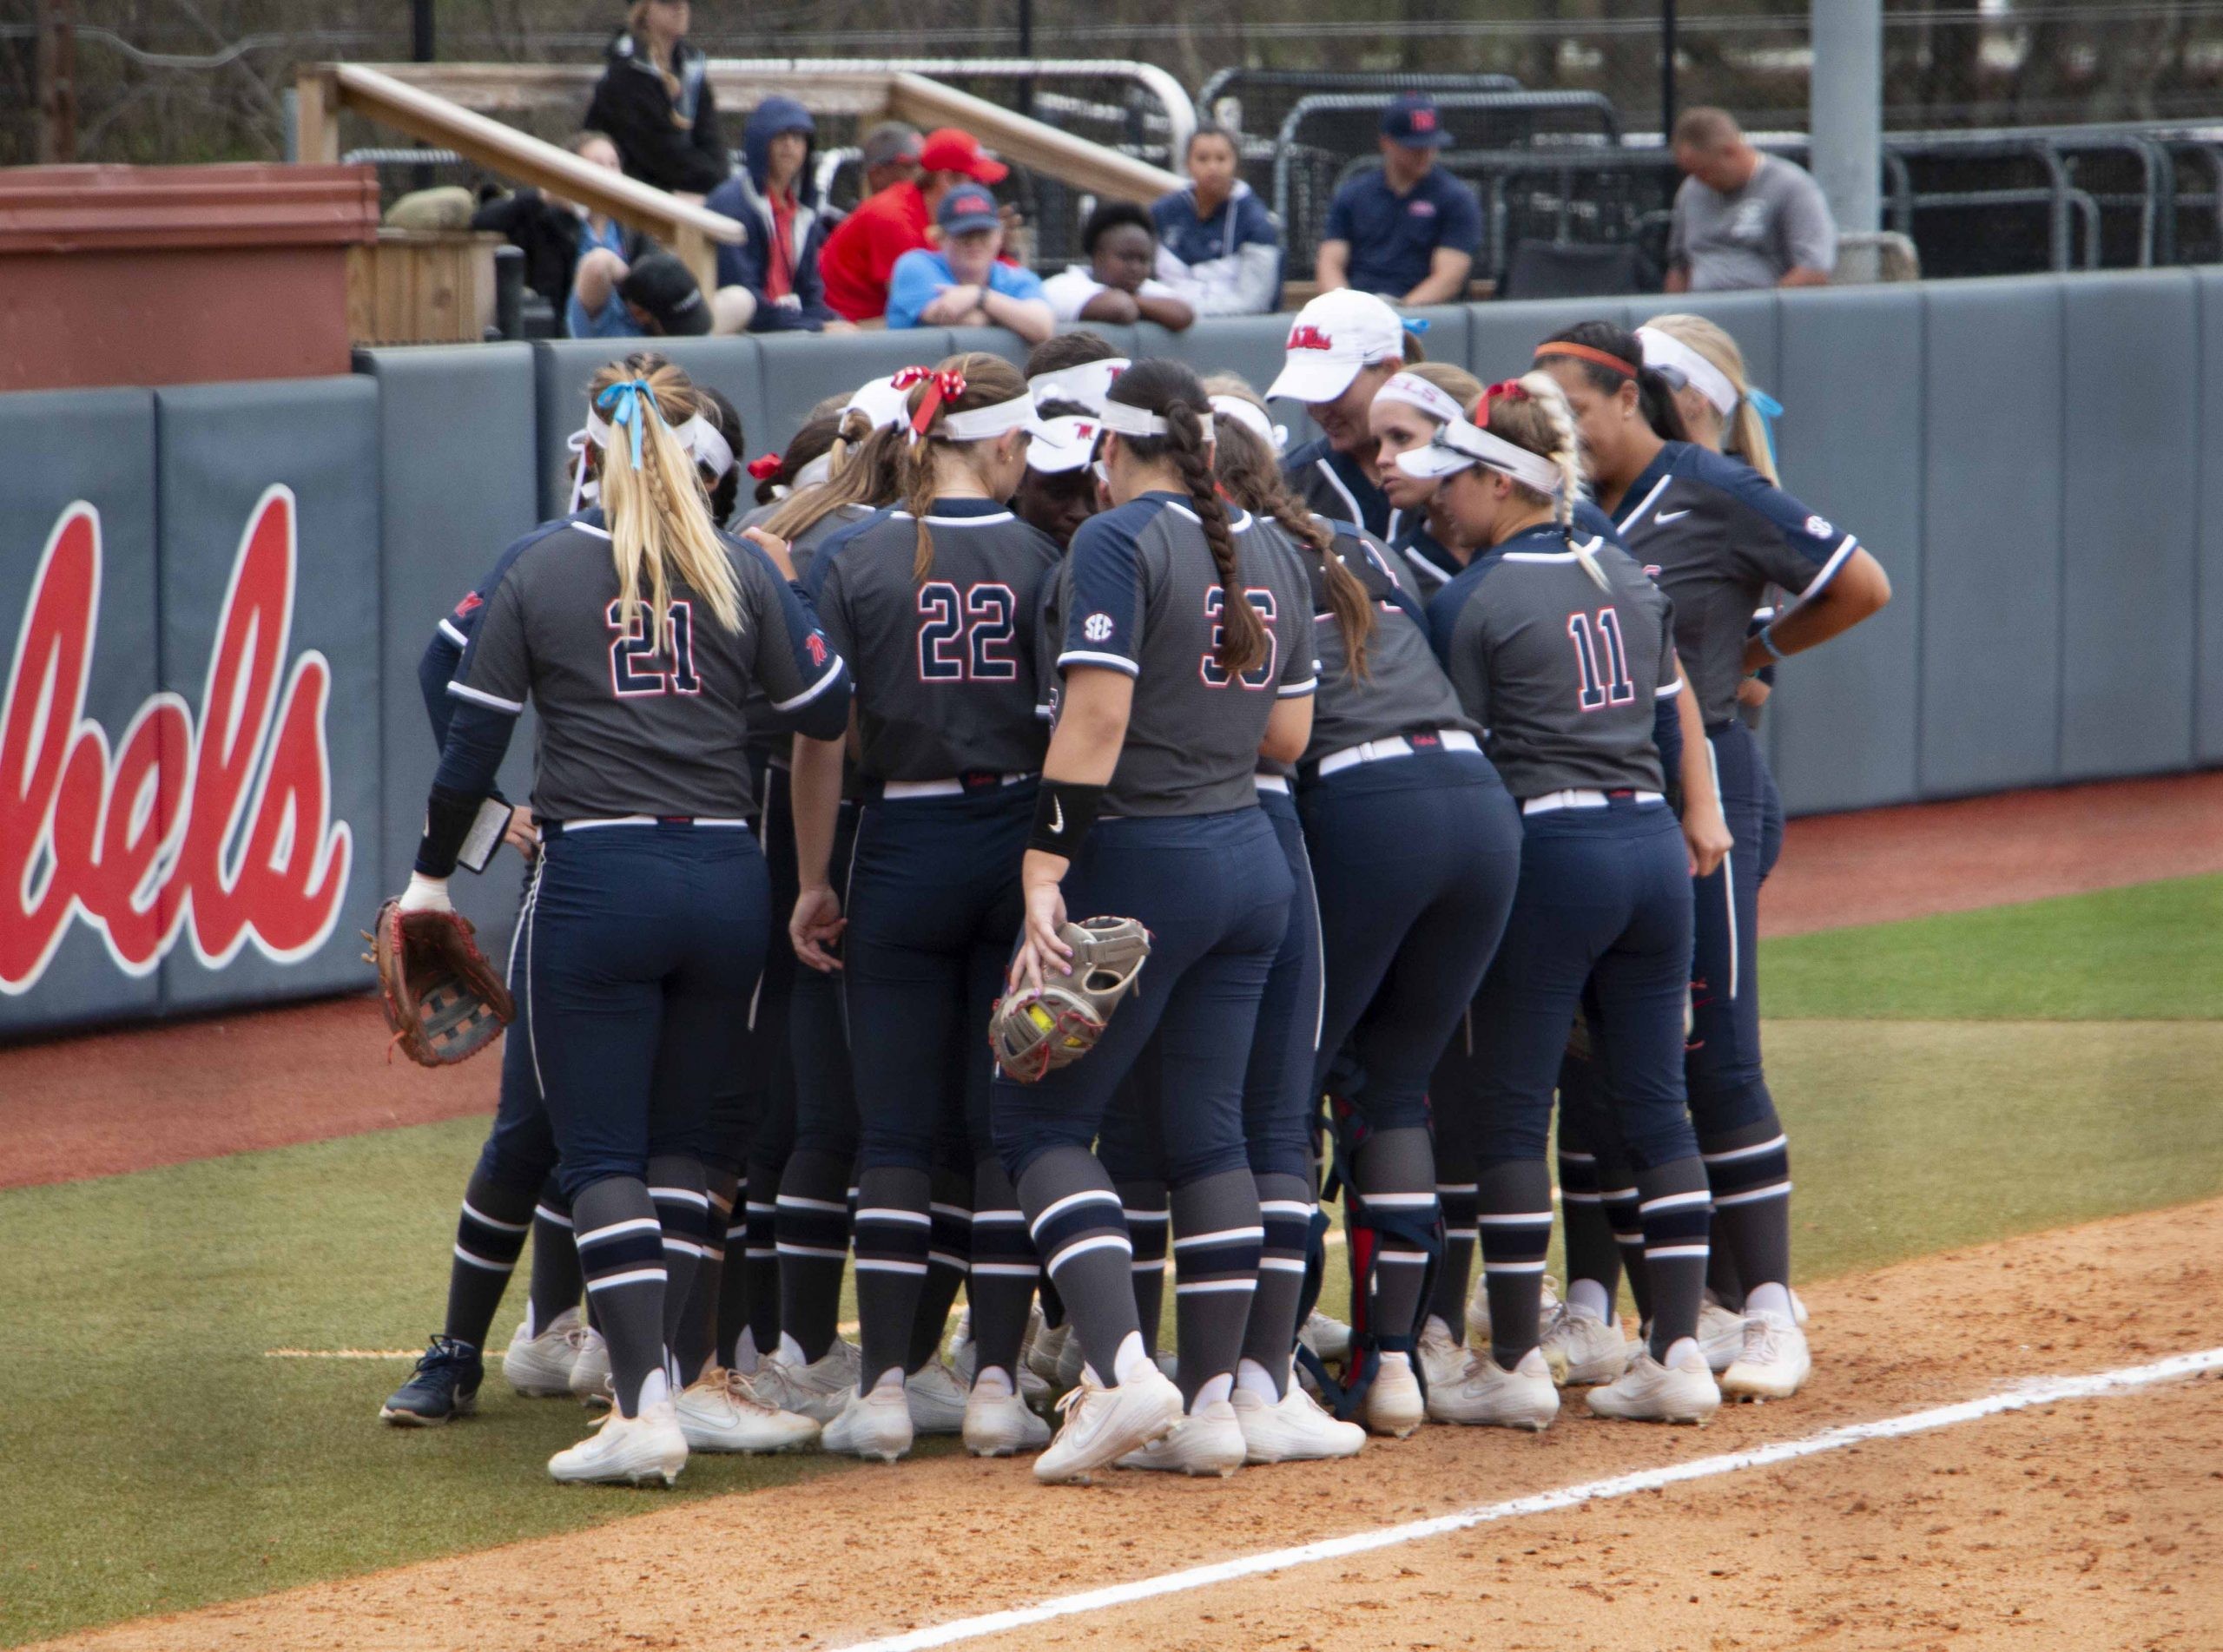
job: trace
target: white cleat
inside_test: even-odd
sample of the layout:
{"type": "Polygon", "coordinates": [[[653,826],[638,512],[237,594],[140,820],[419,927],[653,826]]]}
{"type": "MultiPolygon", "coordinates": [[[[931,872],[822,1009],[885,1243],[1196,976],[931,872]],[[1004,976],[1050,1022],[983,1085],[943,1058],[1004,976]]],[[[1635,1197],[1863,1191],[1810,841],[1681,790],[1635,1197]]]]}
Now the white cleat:
{"type": "MultiPolygon", "coordinates": [[[[1478,1267],[1465,1309],[1468,1345],[1487,1348],[1491,1341],[1491,1320],[1487,1287],[1486,1271],[1478,1267]]],[[[1560,1304],[1558,1279],[1546,1274],[1542,1283],[1539,1305],[1540,1324],[1548,1324],[1560,1304]]]]}
{"type": "Polygon", "coordinates": [[[1685,1352],[1677,1366],[1664,1366],[1653,1359],[1647,1348],[1640,1348],[1624,1375],[1609,1385],[1591,1389],[1586,1399],[1590,1408],[1598,1416],[1617,1419],[1682,1424],[1700,1424],[1720,1407],[1721,1393],[1702,1353],[1694,1346],[1685,1352]]]}
{"type": "Polygon", "coordinates": [[[1125,1469],[1179,1472],[1192,1476],[1230,1477],[1247,1459],[1249,1444],[1230,1400],[1214,1400],[1182,1418],[1170,1433],[1119,1458],[1115,1465],[1125,1469]]]}
{"type": "Polygon", "coordinates": [[[769,1357],[762,1360],[755,1373],[746,1379],[753,1399],[770,1408],[804,1416],[825,1425],[840,1415],[860,1380],[860,1353],[856,1346],[837,1338],[823,1356],[807,1365],[791,1365],[769,1357]]]}
{"type": "Polygon", "coordinates": [[[965,1424],[969,1397],[967,1386],[941,1359],[932,1359],[905,1379],[903,1385],[909,1404],[913,1429],[918,1436],[960,1434],[965,1424]]]}
{"type": "Polygon", "coordinates": [[[904,1390],[890,1385],[875,1387],[869,1394],[849,1394],[843,1409],[821,1430],[821,1448],[829,1452],[894,1463],[910,1451],[915,1437],[910,1406],[904,1390]]]}
{"type": "Polygon", "coordinates": [[[586,1333],[576,1308],[564,1311],[537,1335],[527,1336],[524,1321],[519,1322],[504,1357],[504,1374],[519,1395],[530,1398],[562,1398],[571,1396],[570,1382],[586,1333]]]}
{"type": "Polygon", "coordinates": [[[1352,1333],[1349,1325],[1316,1309],[1308,1317],[1299,1333],[1299,1339],[1323,1362],[1341,1362],[1349,1357],[1352,1333]]]}
{"type": "Polygon", "coordinates": [[[577,1351],[567,1380],[568,1392],[585,1405],[605,1406],[611,1405],[610,1359],[607,1344],[601,1333],[591,1326],[581,1326],[577,1351]]]}
{"type": "Polygon", "coordinates": [[[1761,1310],[1744,1316],[1744,1345],[1738,1359],[1721,1375],[1719,1387],[1725,1397],[1739,1399],[1786,1399],[1795,1395],[1811,1372],[1811,1359],[1806,1337],[1791,1317],[1761,1310]]]}
{"type": "Polygon", "coordinates": [[[1791,1302],[1795,1324],[1803,1330],[1810,1322],[1811,1315],[1803,1300],[1794,1289],[1788,1289],[1791,1302]]]}
{"type": "Polygon", "coordinates": [[[806,1447],[817,1440],[821,1425],[808,1417],[774,1409],[755,1399],[745,1379],[712,1365],[673,1402],[678,1421],[691,1451],[751,1454],[777,1452],[806,1447]]]}
{"type": "Polygon", "coordinates": [[[969,1393],[963,1418],[962,1438],[968,1452],[976,1457],[999,1458],[1046,1447],[1052,1437],[1048,1424],[1030,1408],[1022,1396],[1016,1393],[991,1394],[976,1387],[969,1393]]]}
{"type": "Polygon", "coordinates": [[[1438,1422],[1474,1425],[1494,1425],[1541,1432],[1556,1417],[1560,1408],[1559,1394],[1540,1349],[1531,1348],[1508,1373],[1488,1353],[1471,1351],[1464,1374],[1455,1382],[1430,1385],[1427,1397],[1428,1415],[1438,1422]]]}
{"type": "Polygon", "coordinates": [[[637,1485],[657,1479],[669,1487],[688,1459],[689,1445],[671,1401],[664,1400],[643,1406],[637,1418],[624,1418],[613,1410],[596,1424],[594,1432],[578,1444],[552,1456],[547,1464],[551,1478],[563,1483],[628,1483],[637,1485]]]}
{"type": "Polygon", "coordinates": [[[1618,1316],[1609,1321],[1601,1319],[1590,1308],[1563,1302],[1555,1309],[1541,1335],[1540,1350],[1553,1381],[1562,1386],[1605,1385],[1617,1379],[1626,1369],[1633,1352],[1618,1316]]]}
{"type": "Polygon", "coordinates": [[[1431,1314],[1426,1320],[1416,1343],[1417,1363],[1427,1386],[1431,1391],[1441,1384],[1456,1383],[1462,1378],[1467,1364],[1468,1350],[1454,1338],[1448,1326],[1440,1319],[1431,1314]]]}
{"type": "MultiPolygon", "coordinates": [[[[1022,1342],[1017,1380],[1019,1394],[1026,1405],[1046,1410],[1054,1398],[1049,1382],[1032,1367],[1030,1340],[1036,1333],[1039,1313],[1039,1306],[1033,1309],[1026,1339],[1022,1342]]],[[[969,1306],[960,1313],[957,1329],[951,1343],[947,1362],[962,1386],[969,1392],[976,1380],[977,1346],[970,1336],[969,1306]]]]}
{"type": "Polygon", "coordinates": [[[1042,1484],[1085,1483],[1089,1474],[1166,1435],[1184,1418],[1179,1388],[1153,1368],[1112,1389],[1086,1379],[1059,1401],[1064,1421],[1052,1444],[1034,1460],[1034,1479],[1042,1484]]]}
{"type": "Polygon", "coordinates": [[[1711,1369],[1717,1376],[1725,1372],[1741,1355],[1745,1344],[1745,1316],[1727,1309],[1709,1295],[1703,1302],[1698,1321],[1697,1337],[1711,1369]]]}
{"type": "Polygon", "coordinates": [[[1367,1390],[1363,1404],[1364,1425],[1369,1432],[1402,1438],[1410,1436],[1426,1418],[1427,1412],[1422,1391],[1408,1355],[1399,1352],[1382,1353],[1374,1380],[1367,1390]]]}
{"type": "Polygon", "coordinates": [[[1336,1420],[1297,1384],[1293,1381],[1279,1403],[1269,1405],[1258,1394],[1237,1387],[1230,1401],[1246,1446],[1245,1463],[1257,1465],[1348,1458],[1357,1454],[1364,1445],[1367,1433],[1359,1425],[1336,1420]]]}
{"type": "Polygon", "coordinates": [[[1025,1352],[1022,1361],[1027,1371],[1042,1382],[1046,1389],[1056,1392],[1062,1357],[1071,1338],[1071,1324],[1062,1324],[1054,1327],[1045,1326],[1035,1335],[1025,1352]]]}

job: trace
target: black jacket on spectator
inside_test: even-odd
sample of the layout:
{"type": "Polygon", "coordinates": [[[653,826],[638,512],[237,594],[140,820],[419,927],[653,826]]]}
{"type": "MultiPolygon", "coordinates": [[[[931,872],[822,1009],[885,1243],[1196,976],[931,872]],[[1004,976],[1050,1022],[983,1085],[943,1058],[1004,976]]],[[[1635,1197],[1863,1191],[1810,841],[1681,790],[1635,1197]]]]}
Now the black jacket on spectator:
{"type": "Polygon", "coordinates": [[[617,145],[625,174],[656,188],[706,194],[727,179],[732,166],[721,134],[714,95],[707,77],[705,55],[683,40],[673,49],[676,92],[629,31],[620,31],[606,48],[604,73],[596,86],[585,120],[586,128],[607,135],[617,145]]]}
{"type": "Polygon", "coordinates": [[[580,221],[577,214],[547,201],[536,189],[524,188],[482,203],[471,220],[472,229],[499,233],[524,253],[524,280],[528,288],[554,306],[559,314],[568,298],[579,258],[580,221]]]}

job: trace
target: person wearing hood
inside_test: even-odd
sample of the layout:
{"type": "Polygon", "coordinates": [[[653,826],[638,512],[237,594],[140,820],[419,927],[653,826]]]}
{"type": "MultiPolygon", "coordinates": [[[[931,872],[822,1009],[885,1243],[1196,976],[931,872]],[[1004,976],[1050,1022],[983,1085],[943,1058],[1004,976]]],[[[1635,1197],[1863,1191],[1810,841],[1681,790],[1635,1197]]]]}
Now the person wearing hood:
{"type": "Polygon", "coordinates": [[[1277,305],[1282,273],[1280,235],[1264,203],[1237,175],[1238,159],[1234,135],[1217,126],[1204,122],[1191,135],[1184,155],[1191,184],[1157,201],[1152,208],[1158,240],[1156,275],[1199,316],[1263,313],[1277,305]]]}
{"type": "Polygon", "coordinates": [[[723,142],[704,54],[685,40],[691,17],[689,0],[632,0],[626,23],[605,48],[605,69],[594,91],[584,125],[607,135],[616,142],[626,175],[662,189],[700,199],[723,183],[732,168],[723,142]]]}
{"type": "Polygon", "coordinates": [[[828,228],[811,164],[815,122],[800,102],[775,95],[766,98],[749,116],[743,135],[744,167],[710,194],[706,207],[742,223],[748,234],[742,243],[718,247],[713,311],[715,332],[851,330],[826,304],[818,260],[828,228]]]}

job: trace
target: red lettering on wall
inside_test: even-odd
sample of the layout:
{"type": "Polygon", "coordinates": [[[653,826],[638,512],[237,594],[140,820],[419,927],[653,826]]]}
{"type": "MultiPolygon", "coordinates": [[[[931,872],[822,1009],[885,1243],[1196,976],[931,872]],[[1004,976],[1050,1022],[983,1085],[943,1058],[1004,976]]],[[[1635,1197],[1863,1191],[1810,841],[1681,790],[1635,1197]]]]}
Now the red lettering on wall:
{"type": "Polygon", "coordinates": [[[0,709],[0,993],[22,994],[36,985],[76,916],[99,931],[116,966],[132,976],[147,974],[183,933],[207,967],[223,968],[248,941],[274,962],[292,963],[313,953],[332,934],[351,865],[351,828],[330,819],[330,766],[325,725],[331,669],[320,652],[306,651],[287,662],[297,569],[295,503],[290,490],[274,485],[255,505],[240,543],[215,630],[197,718],[181,695],[159,692],[142,704],[112,750],[107,731],[84,716],[102,576],[98,512],[82,502],[65,510],[49,536],[31,588],[0,709]]]}

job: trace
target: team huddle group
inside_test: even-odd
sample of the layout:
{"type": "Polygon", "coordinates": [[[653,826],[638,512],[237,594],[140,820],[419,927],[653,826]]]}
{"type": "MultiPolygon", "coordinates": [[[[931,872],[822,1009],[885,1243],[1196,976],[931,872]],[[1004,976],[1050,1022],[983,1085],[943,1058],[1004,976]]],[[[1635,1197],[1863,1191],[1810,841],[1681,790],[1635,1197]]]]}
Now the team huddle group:
{"type": "Polygon", "coordinates": [[[415,1425],[472,1410],[496,1308],[531,1237],[531,1300],[502,1363],[516,1390],[606,1405],[593,1432],[549,1462],[557,1480],[670,1483],[690,1452],[821,1448],[893,1463],[937,1432],[1065,1483],[1114,1467],[1226,1475],[1243,1465],[1347,1456],[1430,1422],[1545,1429],[1573,1385],[1601,1418],[1699,1423],[1727,1397],[1790,1397],[1811,1365],[1790,1272],[1788,1149],[1759,1059],[1756,898],[1781,842],[1782,808],[1751,727],[1776,666],[1880,609],[1889,581],[1856,540],[1778,488],[1765,411],[1729,336],[1695,316],[1567,328],[1498,384],[1432,361],[1388,303],[1344,289],[1305,307],[1269,395],[1305,404],[1323,436],[1296,450],[1252,386],[1066,332],[1016,366],[977,352],[909,369],[821,405],[781,456],[744,467],[732,407],[656,354],[610,364],[590,384],[571,513],[521,539],[439,626],[421,671],[440,757],[404,912],[443,909],[459,859],[482,865],[492,822],[526,858],[498,1115],[463,1199],[445,1328],[381,1415],[415,1425]],[[524,708],[538,714],[530,802],[501,800],[496,773],[524,708]],[[1331,1245],[1321,1201],[1340,1202],[1351,1323],[1316,1311],[1331,1245]],[[1566,1285],[1544,1278],[1557,1204],[1566,1285]],[[1170,1262],[1176,1338],[1158,1346],[1170,1262]],[[858,1324],[836,1323],[852,1266],[858,1324]],[[759,506],[734,518],[744,468],[759,506]]]}

